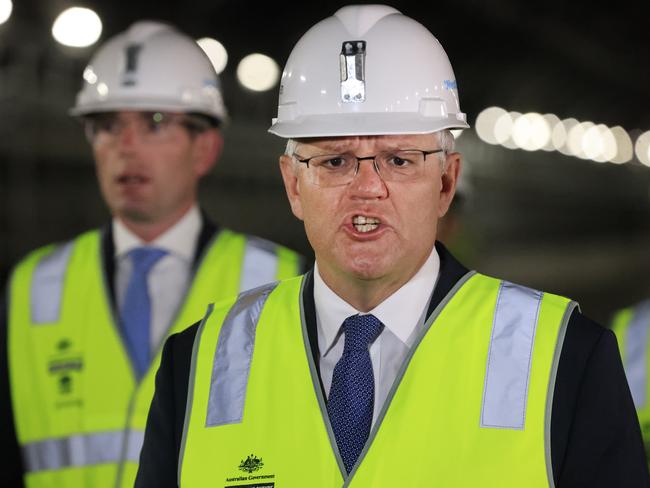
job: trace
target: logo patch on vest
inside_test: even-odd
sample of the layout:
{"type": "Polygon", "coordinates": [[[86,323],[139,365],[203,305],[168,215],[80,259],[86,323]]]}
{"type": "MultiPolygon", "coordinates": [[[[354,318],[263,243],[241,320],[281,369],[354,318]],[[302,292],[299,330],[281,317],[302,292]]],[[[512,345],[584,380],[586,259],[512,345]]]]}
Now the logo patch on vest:
{"type": "Polygon", "coordinates": [[[55,352],[51,354],[48,363],[48,372],[56,383],[55,388],[57,395],[56,408],[62,408],[76,406],[81,406],[83,402],[78,395],[77,384],[78,376],[83,369],[83,360],[82,355],[74,350],[72,343],[69,339],[63,338],[57,342],[55,352]]]}
{"type": "Polygon", "coordinates": [[[230,477],[226,478],[225,483],[253,481],[255,482],[251,483],[228,485],[224,488],[272,488],[276,485],[274,481],[264,481],[267,480],[272,480],[275,478],[275,474],[268,474],[258,473],[264,466],[263,460],[254,454],[250,454],[246,458],[241,460],[238,469],[243,472],[249,474],[230,477]]]}

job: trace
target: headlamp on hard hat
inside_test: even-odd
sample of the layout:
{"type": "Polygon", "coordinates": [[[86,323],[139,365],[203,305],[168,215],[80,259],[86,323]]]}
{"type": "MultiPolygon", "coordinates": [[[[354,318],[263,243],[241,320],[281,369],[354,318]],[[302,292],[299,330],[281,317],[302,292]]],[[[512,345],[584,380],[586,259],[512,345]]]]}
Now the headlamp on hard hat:
{"type": "Polygon", "coordinates": [[[341,83],[341,100],[346,103],[363,102],[366,94],[365,87],[365,64],[366,42],[362,40],[354,40],[342,42],[342,49],[340,57],[341,83]]]}

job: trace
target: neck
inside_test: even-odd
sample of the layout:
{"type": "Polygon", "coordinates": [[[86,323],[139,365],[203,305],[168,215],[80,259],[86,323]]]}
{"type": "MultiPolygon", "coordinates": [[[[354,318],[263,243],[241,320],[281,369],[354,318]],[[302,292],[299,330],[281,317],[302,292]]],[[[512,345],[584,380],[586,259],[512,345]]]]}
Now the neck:
{"type": "Polygon", "coordinates": [[[148,243],[156,239],[179,222],[192,208],[192,203],[190,205],[167,217],[162,219],[148,220],[141,220],[131,219],[125,216],[117,215],[116,218],[120,220],[128,229],[140,239],[146,243],[148,243]]]}
{"type": "Polygon", "coordinates": [[[398,276],[385,276],[378,278],[368,278],[348,275],[319,265],[319,272],[322,279],[328,287],[344,300],[357,310],[365,313],[371,311],[398,290],[412,278],[424,263],[420,263],[416,268],[407,273],[402,273],[398,276]]]}

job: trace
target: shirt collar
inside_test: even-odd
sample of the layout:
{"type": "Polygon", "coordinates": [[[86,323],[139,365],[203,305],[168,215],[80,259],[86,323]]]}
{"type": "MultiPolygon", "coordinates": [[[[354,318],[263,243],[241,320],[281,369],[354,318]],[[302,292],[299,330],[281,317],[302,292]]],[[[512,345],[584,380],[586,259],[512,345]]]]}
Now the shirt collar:
{"type": "MultiPolygon", "coordinates": [[[[429,301],[439,274],[440,266],[440,258],[434,246],[429,257],[415,275],[399,289],[368,313],[372,314],[378,318],[401,342],[410,347],[409,339],[421,319],[429,301]]],[[[357,310],[340,297],[322,280],[316,262],[314,273],[314,297],[317,319],[317,325],[325,341],[326,347],[321,351],[321,355],[330,348],[336,339],[341,325],[347,317],[357,314],[364,314],[357,310]]]]}
{"type": "Polygon", "coordinates": [[[112,221],[113,233],[115,249],[115,257],[122,257],[135,248],[145,246],[157,247],[165,250],[172,254],[191,262],[193,258],[197,240],[201,229],[201,216],[197,205],[193,205],[187,213],[174,225],[150,243],[146,243],[126,227],[119,219],[115,218],[112,221]]]}

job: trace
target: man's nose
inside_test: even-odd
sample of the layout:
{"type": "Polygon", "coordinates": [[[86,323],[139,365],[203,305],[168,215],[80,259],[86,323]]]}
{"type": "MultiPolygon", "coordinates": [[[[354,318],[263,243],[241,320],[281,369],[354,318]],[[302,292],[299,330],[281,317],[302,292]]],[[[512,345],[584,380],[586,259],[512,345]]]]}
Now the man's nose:
{"type": "Polygon", "coordinates": [[[362,197],[366,197],[379,198],[387,195],[387,188],[382,178],[374,158],[360,158],[357,162],[357,166],[354,177],[350,185],[354,195],[362,197]]]}

